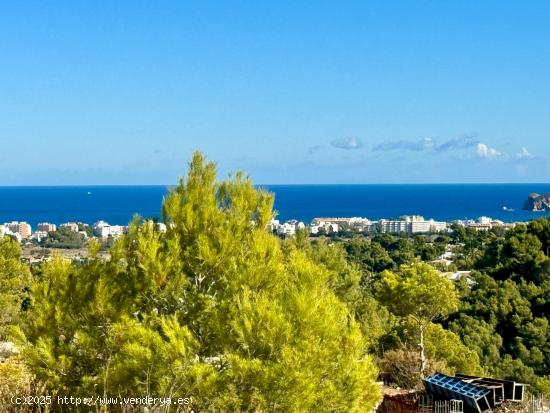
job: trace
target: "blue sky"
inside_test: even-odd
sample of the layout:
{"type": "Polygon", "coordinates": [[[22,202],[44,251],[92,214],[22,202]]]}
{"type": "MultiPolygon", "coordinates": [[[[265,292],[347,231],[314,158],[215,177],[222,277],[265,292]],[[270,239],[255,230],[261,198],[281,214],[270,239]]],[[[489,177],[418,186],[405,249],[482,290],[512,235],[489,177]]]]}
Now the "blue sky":
{"type": "Polygon", "coordinates": [[[0,185],[89,184],[169,184],[184,172],[193,149],[200,149],[217,162],[222,176],[237,169],[246,169],[257,183],[405,183],[428,182],[548,182],[550,178],[550,2],[544,1],[355,1],[269,2],[247,1],[164,1],[73,1],[0,2],[0,185]]]}

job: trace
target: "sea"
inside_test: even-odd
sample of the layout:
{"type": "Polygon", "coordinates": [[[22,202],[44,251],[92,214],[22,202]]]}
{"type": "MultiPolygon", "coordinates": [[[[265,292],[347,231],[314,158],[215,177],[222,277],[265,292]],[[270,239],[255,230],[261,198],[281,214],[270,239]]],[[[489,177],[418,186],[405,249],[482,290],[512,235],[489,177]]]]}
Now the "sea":
{"type": "MultiPolygon", "coordinates": [[[[544,216],[550,216],[550,212],[532,212],[522,210],[523,204],[531,192],[545,193],[550,192],[550,183],[531,184],[401,184],[343,185],[261,185],[260,187],[273,193],[275,197],[275,209],[280,220],[297,219],[307,223],[316,217],[364,217],[374,220],[385,218],[397,218],[404,215],[421,215],[428,219],[447,221],[462,219],[475,219],[481,216],[487,216],[507,222],[527,221],[544,216]]],[[[25,220],[34,227],[40,222],[61,223],[71,221],[83,222],[91,224],[102,219],[113,225],[125,225],[137,214],[143,217],[160,217],[162,201],[169,190],[170,186],[30,186],[18,187],[0,187],[0,223],[25,220]]]]}

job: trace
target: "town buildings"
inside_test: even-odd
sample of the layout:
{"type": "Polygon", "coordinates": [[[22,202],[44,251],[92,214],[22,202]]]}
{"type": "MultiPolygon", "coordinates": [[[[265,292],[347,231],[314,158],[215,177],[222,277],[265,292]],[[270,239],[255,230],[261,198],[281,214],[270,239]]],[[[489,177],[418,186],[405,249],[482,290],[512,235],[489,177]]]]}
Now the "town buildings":
{"type": "Polygon", "coordinates": [[[287,221],[283,224],[280,224],[278,220],[273,220],[270,227],[274,227],[275,232],[280,236],[290,236],[295,235],[297,231],[305,229],[305,225],[302,221],[292,220],[287,221]]]}
{"type": "MultiPolygon", "coordinates": [[[[358,217],[324,217],[314,218],[309,225],[308,230],[311,235],[328,235],[343,232],[350,232],[370,234],[381,233],[407,234],[444,232],[448,230],[448,223],[431,220],[426,220],[420,216],[405,216],[397,220],[392,220],[382,219],[378,221],[372,221],[366,218],[358,217]]],[[[299,230],[307,228],[304,223],[296,220],[290,220],[283,223],[274,218],[267,226],[268,230],[284,237],[293,235],[299,230]]]]}
{"type": "Polygon", "coordinates": [[[488,231],[493,228],[497,227],[501,227],[507,230],[515,227],[516,223],[508,223],[488,217],[482,216],[475,220],[459,220],[455,222],[464,227],[474,229],[478,231],[488,231]]]}
{"type": "MultiPolygon", "coordinates": [[[[360,217],[324,217],[314,218],[308,226],[295,218],[282,223],[277,219],[272,219],[266,227],[269,231],[283,237],[294,236],[299,230],[305,230],[312,236],[338,234],[345,235],[349,233],[373,235],[379,233],[385,233],[405,235],[421,234],[446,232],[450,230],[451,223],[436,221],[432,219],[427,220],[417,215],[403,216],[398,219],[382,219],[375,221],[360,217]]],[[[26,222],[14,221],[0,225],[0,236],[9,235],[21,241],[30,240],[41,242],[48,234],[57,230],[57,225],[49,222],[42,222],[37,225],[37,231],[33,234],[31,225],[26,222]]],[[[463,220],[453,221],[453,223],[469,228],[486,231],[496,227],[507,229],[515,227],[516,223],[507,223],[483,216],[475,220],[463,220]]],[[[101,220],[91,225],[93,235],[100,238],[119,237],[127,231],[127,226],[113,225],[101,220]]],[[[85,231],[86,224],[75,222],[67,222],[58,226],[80,234],[85,238],[91,234],[85,231]]],[[[165,224],[157,223],[158,230],[165,233],[167,229],[165,224]]],[[[442,257],[440,264],[447,264],[448,257],[442,257]]]]}
{"type": "Polygon", "coordinates": [[[314,218],[310,226],[311,232],[313,235],[324,231],[325,234],[335,233],[343,230],[347,230],[361,232],[365,232],[368,227],[373,223],[366,218],[356,217],[324,217],[320,218],[314,218]]]}

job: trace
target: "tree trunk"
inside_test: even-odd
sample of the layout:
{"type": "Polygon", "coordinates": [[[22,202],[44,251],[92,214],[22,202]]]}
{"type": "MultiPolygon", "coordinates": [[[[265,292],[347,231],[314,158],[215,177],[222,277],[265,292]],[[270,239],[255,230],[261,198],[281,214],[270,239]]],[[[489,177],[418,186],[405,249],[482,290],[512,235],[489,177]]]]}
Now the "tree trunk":
{"type": "Polygon", "coordinates": [[[420,373],[422,378],[424,378],[425,365],[426,361],[425,359],[424,342],[424,324],[420,322],[420,341],[419,345],[420,355],[420,373]]]}

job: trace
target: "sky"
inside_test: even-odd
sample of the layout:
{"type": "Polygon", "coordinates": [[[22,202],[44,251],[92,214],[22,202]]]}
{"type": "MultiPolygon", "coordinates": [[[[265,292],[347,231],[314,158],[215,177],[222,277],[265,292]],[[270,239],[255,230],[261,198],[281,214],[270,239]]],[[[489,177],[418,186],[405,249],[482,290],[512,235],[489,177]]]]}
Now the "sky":
{"type": "Polygon", "coordinates": [[[273,1],[51,1],[0,2],[0,185],[171,184],[184,174],[193,150],[200,150],[217,163],[221,179],[236,170],[245,170],[257,184],[338,183],[391,183],[550,182],[550,2],[546,1],[273,1]]]}

